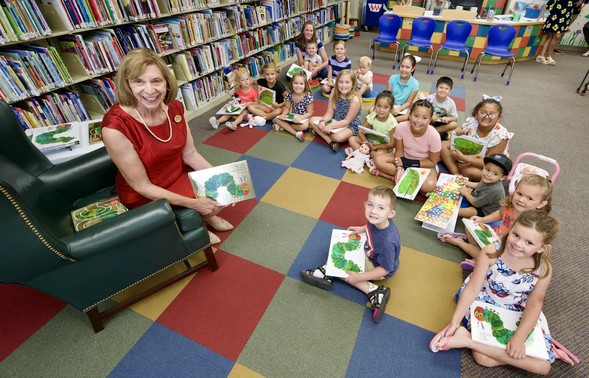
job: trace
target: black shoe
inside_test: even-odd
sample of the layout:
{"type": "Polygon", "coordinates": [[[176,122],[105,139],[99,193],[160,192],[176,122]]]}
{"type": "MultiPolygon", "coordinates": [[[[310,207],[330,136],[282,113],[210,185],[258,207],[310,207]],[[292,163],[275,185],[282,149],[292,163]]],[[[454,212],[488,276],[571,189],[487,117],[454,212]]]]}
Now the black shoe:
{"type": "Polygon", "coordinates": [[[440,134],[442,142],[443,141],[445,141],[449,139],[449,135],[448,132],[443,132],[445,133],[440,134]]]}
{"type": "Polygon", "coordinates": [[[386,306],[390,297],[391,291],[390,289],[383,286],[378,286],[376,289],[368,293],[368,297],[371,303],[372,303],[371,310],[373,310],[373,319],[375,323],[379,323],[384,315],[385,314],[386,306]]]}
{"type": "Polygon", "coordinates": [[[332,142],[331,141],[330,146],[334,152],[338,152],[340,147],[340,144],[337,142],[332,142]]]}
{"type": "Polygon", "coordinates": [[[306,283],[310,285],[318,287],[324,290],[330,290],[332,286],[332,278],[326,275],[325,268],[322,266],[314,270],[304,270],[300,272],[301,279],[306,283]],[[323,274],[322,278],[315,276],[314,274],[317,269],[323,274]]]}

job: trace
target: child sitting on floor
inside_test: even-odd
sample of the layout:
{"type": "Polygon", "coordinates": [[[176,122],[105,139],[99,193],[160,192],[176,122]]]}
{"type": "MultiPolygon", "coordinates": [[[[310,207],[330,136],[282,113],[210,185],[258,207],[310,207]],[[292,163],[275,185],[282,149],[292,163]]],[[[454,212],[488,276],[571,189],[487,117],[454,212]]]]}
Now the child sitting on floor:
{"type": "Polygon", "coordinates": [[[428,101],[432,102],[434,109],[433,125],[440,134],[442,140],[447,140],[450,133],[458,127],[458,115],[455,102],[449,96],[453,87],[453,81],[451,78],[443,76],[438,79],[436,85],[436,93],[427,97],[428,101]]]}
{"type": "Polygon", "coordinates": [[[312,72],[314,68],[321,66],[323,60],[318,52],[318,46],[316,41],[308,41],[305,45],[305,50],[307,54],[304,57],[304,63],[303,65],[305,69],[312,72]]]}
{"type": "Polygon", "coordinates": [[[258,92],[253,88],[249,71],[244,68],[240,68],[235,74],[237,81],[237,85],[233,95],[238,101],[240,105],[245,105],[245,107],[236,117],[234,121],[229,121],[233,116],[225,114],[218,118],[212,117],[208,120],[214,129],[218,129],[219,125],[225,123],[226,127],[234,131],[236,130],[237,125],[241,125],[242,122],[249,113],[247,108],[250,104],[258,102],[258,92]]]}
{"type": "Polygon", "coordinates": [[[260,86],[267,88],[276,92],[275,100],[270,109],[267,105],[260,103],[253,103],[248,106],[248,111],[253,114],[263,117],[268,121],[273,119],[282,113],[284,102],[284,95],[286,92],[286,87],[277,79],[280,71],[272,61],[264,65],[261,70],[264,77],[257,80],[256,83],[258,86],[258,92],[262,93],[260,86]]]}
{"type": "MultiPolygon", "coordinates": [[[[344,281],[365,293],[372,304],[371,308],[374,322],[379,323],[384,315],[391,291],[387,287],[375,285],[372,281],[390,278],[399,269],[400,243],[399,233],[393,221],[397,199],[392,189],[384,186],[378,186],[370,190],[364,205],[367,225],[349,227],[348,230],[358,234],[366,233],[368,239],[364,247],[366,254],[366,259],[365,273],[346,272],[350,275],[344,281]]],[[[300,276],[305,283],[327,290],[331,290],[332,278],[326,275],[325,264],[315,269],[301,271],[300,276]]]]}
{"type": "Polygon", "coordinates": [[[363,56],[359,58],[358,65],[358,69],[356,70],[356,74],[358,90],[358,94],[361,96],[365,95],[366,93],[370,94],[373,88],[373,74],[371,70],[372,65],[372,61],[368,56],[363,56]]]}
{"type": "Polygon", "coordinates": [[[344,41],[338,40],[333,44],[334,55],[329,58],[328,65],[328,74],[326,80],[322,81],[322,91],[327,94],[331,93],[332,89],[334,88],[336,79],[340,72],[344,70],[349,70],[353,67],[350,59],[346,57],[346,46],[344,41]]]}
{"type": "Polygon", "coordinates": [[[463,204],[472,205],[460,208],[458,216],[468,218],[475,216],[483,217],[492,213],[502,208],[500,202],[505,196],[505,191],[503,187],[502,179],[508,175],[512,167],[512,162],[506,155],[500,154],[493,154],[484,158],[484,163],[481,180],[478,184],[471,182],[467,182],[465,186],[458,189],[463,196],[463,204]]]}

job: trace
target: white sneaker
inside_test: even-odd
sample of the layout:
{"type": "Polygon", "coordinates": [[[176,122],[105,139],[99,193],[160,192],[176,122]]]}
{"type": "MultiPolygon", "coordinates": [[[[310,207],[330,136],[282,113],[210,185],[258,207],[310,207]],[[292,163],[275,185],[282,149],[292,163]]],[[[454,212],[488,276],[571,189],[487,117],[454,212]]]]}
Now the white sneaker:
{"type": "Polygon", "coordinates": [[[546,58],[544,56],[540,55],[536,57],[535,61],[539,63],[545,64],[546,60],[546,58]]]}
{"type": "Polygon", "coordinates": [[[589,57],[589,49],[588,51],[582,54],[582,56],[587,57],[589,57]]]}
{"type": "Polygon", "coordinates": [[[543,64],[547,65],[551,65],[552,66],[556,65],[556,61],[551,57],[547,57],[543,63],[543,64]]]}
{"type": "Polygon", "coordinates": [[[235,123],[229,121],[225,123],[225,126],[230,129],[234,131],[237,129],[237,125],[236,127],[235,123]]]}
{"type": "Polygon", "coordinates": [[[218,129],[219,125],[217,120],[216,117],[211,117],[210,116],[209,121],[213,129],[218,129]]]}

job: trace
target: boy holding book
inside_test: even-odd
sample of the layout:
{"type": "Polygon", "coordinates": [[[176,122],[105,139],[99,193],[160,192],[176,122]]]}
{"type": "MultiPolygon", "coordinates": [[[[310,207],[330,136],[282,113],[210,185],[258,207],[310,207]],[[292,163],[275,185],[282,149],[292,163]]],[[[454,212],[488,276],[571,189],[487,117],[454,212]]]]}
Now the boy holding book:
{"type": "MultiPolygon", "coordinates": [[[[370,191],[364,204],[365,216],[368,224],[361,226],[352,226],[347,229],[357,234],[367,233],[367,241],[364,247],[365,253],[365,271],[360,273],[348,271],[349,276],[343,280],[365,293],[372,304],[371,309],[374,322],[379,323],[384,315],[391,292],[390,288],[374,284],[372,281],[390,278],[399,268],[400,245],[400,238],[399,233],[393,221],[397,199],[392,189],[384,186],[377,186],[370,191]]],[[[325,265],[314,269],[300,271],[301,279],[306,283],[330,291],[332,284],[332,278],[326,275],[325,265]]]]}
{"type": "Polygon", "coordinates": [[[478,184],[469,182],[458,190],[464,196],[463,205],[467,202],[471,206],[463,207],[459,210],[459,216],[467,218],[474,216],[478,216],[482,217],[492,213],[501,208],[500,200],[505,197],[505,193],[502,181],[509,173],[512,167],[512,162],[505,154],[493,154],[484,158],[484,163],[481,180],[478,184]]]}

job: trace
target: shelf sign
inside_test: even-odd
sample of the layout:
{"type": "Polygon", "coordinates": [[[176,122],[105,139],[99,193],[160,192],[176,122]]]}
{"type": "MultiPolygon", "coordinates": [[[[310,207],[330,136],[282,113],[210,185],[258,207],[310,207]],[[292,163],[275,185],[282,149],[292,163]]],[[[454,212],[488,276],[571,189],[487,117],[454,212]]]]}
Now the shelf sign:
{"type": "Polygon", "coordinates": [[[368,7],[371,12],[376,12],[376,13],[380,12],[383,5],[382,3],[368,3],[368,7]]]}

